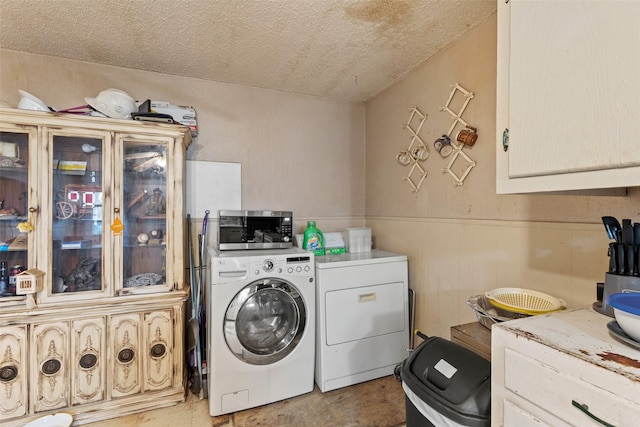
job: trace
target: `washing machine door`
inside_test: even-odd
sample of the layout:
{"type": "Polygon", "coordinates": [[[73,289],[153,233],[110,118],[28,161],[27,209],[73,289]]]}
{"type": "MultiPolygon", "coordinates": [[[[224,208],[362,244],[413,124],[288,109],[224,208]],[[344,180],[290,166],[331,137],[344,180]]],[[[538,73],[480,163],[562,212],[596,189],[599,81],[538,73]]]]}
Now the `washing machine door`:
{"type": "Polygon", "coordinates": [[[243,288],[232,300],[226,311],[224,325],[224,332],[226,343],[235,356],[248,363],[256,365],[264,365],[274,363],[284,358],[293,351],[298,344],[303,334],[306,322],[306,311],[304,302],[297,288],[290,283],[282,279],[269,278],[253,282],[243,288]]]}

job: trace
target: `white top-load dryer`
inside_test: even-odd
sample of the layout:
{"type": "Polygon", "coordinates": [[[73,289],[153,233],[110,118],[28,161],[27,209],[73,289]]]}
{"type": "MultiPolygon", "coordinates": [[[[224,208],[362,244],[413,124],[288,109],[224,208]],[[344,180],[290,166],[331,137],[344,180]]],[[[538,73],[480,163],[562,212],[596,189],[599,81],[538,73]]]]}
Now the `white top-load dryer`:
{"type": "Polygon", "coordinates": [[[408,293],[408,265],[406,255],[375,250],[370,252],[320,256],[315,258],[316,284],[316,353],[315,380],[322,393],[331,390],[392,374],[396,365],[407,357],[411,334],[409,322],[408,293]]]}

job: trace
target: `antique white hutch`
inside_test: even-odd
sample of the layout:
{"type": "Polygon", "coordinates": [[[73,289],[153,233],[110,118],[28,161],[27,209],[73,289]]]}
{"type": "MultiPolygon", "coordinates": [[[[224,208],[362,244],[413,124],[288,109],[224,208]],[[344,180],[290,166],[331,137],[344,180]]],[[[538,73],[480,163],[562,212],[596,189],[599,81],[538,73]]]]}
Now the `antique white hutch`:
{"type": "Polygon", "coordinates": [[[184,241],[184,170],[186,149],[192,140],[188,128],[182,126],[46,112],[0,109],[0,264],[8,270],[0,280],[0,425],[18,426],[47,413],[70,412],[80,424],[174,404],[185,398],[184,351],[184,308],[188,290],[185,284],[184,241]],[[14,285],[23,270],[36,273],[26,295],[14,285]]]}

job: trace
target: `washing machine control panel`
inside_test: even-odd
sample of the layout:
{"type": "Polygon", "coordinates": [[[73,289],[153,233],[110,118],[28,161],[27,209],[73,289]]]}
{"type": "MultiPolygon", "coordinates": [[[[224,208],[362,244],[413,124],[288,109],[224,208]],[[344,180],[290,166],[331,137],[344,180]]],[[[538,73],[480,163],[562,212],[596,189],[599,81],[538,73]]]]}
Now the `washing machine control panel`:
{"type": "Polygon", "coordinates": [[[312,274],[314,269],[314,260],[312,254],[295,254],[297,255],[275,256],[267,256],[251,257],[251,271],[254,276],[267,276],[276,274],[279,275],[285,275],[300,276],[312,274]]]}

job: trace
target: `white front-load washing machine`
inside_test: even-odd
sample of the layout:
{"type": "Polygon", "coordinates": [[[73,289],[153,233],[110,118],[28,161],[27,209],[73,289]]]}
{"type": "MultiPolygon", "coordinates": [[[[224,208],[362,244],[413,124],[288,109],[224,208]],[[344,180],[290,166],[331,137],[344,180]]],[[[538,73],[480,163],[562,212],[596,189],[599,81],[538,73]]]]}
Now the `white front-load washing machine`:
{"type": "Polygon", "coordinates": [[[211,279],[207,294],[207,356],[210,415],[215,416],[255,407],[313,391],[314,384],[315,328],[315,286],[314,257],[312,253],[295,248],[281,250],[211,251],[211,279]]]}

